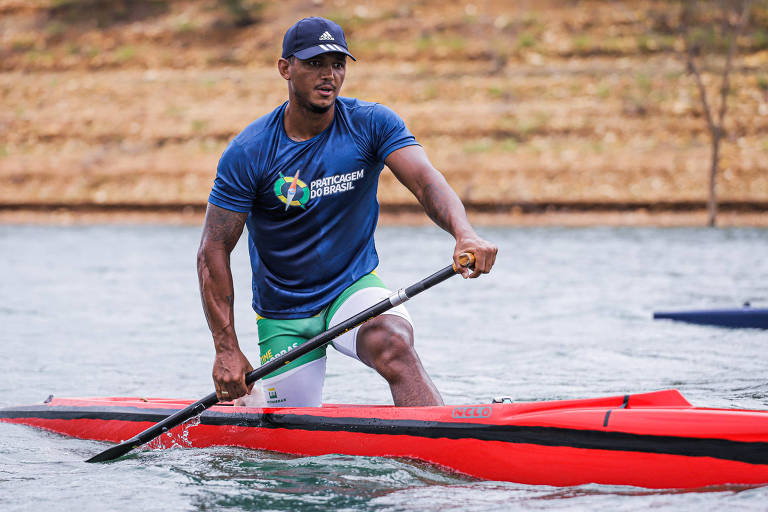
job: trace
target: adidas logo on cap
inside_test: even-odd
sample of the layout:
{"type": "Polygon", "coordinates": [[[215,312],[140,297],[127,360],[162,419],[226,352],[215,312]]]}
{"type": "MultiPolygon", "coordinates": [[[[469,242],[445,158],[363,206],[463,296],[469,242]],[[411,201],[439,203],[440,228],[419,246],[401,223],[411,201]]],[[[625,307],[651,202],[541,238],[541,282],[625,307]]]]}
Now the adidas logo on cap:
{"type": "Polygon", "coordinates": [[[319,40],[324,41],[333,41],[334,39],[334,37],[327,31],[325,31],[319,38],[319,40]]]}

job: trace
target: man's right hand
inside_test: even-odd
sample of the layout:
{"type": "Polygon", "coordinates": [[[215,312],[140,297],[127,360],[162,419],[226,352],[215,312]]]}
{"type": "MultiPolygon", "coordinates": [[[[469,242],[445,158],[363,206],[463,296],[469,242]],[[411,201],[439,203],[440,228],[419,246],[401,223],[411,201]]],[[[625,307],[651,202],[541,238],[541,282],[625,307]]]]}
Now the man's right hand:
{"type": "Polygon", "coordinates": [[[230,350],[217,352],[212,373],[215,389],[219,401],[230,401],[245,395],[250,391],[245,381],[245,374],[253,370],[253,368],[249,361],[239,349],[234,349],[230,350]]]}
{"type": "Polygon", "coordinates": [[[245,395],[248,391],[245,381],[245,374],[253,368],[239,348],[234,328],[234,293],[230,263],[230,255],[242,232],[248,214],[235,212],[209,204],[206,213],[201,241],[197,259],[197,265],[203,309],[213,338],[216,355],[212,374],[217,396],[220,401],[230,401],[245,395]]]}

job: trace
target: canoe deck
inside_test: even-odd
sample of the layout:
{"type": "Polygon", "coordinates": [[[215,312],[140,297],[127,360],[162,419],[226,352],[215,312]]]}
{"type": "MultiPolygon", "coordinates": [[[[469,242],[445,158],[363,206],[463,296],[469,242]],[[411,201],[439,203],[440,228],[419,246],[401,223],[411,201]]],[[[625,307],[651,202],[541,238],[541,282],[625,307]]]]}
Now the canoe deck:
{"type": "MultiPolygon", "coordinates": [[[[596,483],[657,488],[690,488],[726,484],[768,484],[768,411],[702,408],[692,406],[676,389],[657,392],[578,400],[398,408],[390,406],[328,405],[318,408],[248,408],[222,404],[214,406],[192,421],[175,428],[150,443],[149,448],[233,446],[310,456],[336,453],[363,456],[401,457],[422,460],[482,479],[562,486],[596,483]]],[[[80,438],[116,443],[126,440],[193,402],[180,399],[127,397],[54,398],[43,404],[0,409],[0,421],[29,425],[80,438]]]]}
{"type": "Polygon", "coordinates": [[[718,309],[691,310],[683,311],[659,311],[653,313],[653,319],[663,319],[680,321],[688,323],[733,328],[745,328],[768,329],[768,308],[757,308],[745,306],[740,308],[718,309]]]}

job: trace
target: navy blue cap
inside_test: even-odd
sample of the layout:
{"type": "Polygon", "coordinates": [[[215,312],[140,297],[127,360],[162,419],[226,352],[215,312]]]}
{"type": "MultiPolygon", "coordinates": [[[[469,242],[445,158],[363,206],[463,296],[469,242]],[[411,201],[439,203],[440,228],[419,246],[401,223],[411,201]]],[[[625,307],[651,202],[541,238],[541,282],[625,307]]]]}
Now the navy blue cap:
{"type": "Polygon", "coordinates": [[[344,53],[354,60],[356,60],[348,50],[343,30],[339,25],[332,21],[321,17],[311,17],[302,19],[289,28],[284,35],[282,58],[287,58],[293,55],[300,59],[305,60],[323,53],[334,52],[344,53]]]}

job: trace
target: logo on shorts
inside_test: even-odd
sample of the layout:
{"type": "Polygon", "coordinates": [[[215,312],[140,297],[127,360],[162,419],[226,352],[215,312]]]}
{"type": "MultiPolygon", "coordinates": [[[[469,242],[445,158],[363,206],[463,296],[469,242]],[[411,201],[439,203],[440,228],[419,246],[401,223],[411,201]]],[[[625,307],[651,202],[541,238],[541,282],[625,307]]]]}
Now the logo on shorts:
{"type": "Polygon", "coordinates": [[[285,398],[278,398],[278,393],[276,388],[272,387],[267,389],[267,393],[268,397],[266,401],[267,403],[272,405],[285,402],[288,400],[285,398]]]}
{"type": "Polygon", "coordinates": [[[292,206],[297,206],[304,209],[306,204],[310,197],[310,190],[306,183],[299,179],[300,169],[295,172],[294,177],[286,177],[280,172],[280,178],[275,181],[274,188],[274,192],[278,199],[285,204],[286,211],[292,206]]]}

